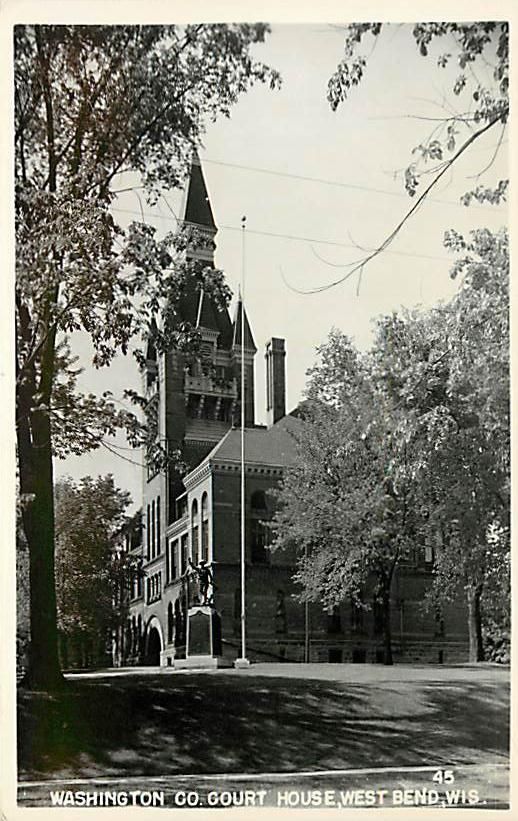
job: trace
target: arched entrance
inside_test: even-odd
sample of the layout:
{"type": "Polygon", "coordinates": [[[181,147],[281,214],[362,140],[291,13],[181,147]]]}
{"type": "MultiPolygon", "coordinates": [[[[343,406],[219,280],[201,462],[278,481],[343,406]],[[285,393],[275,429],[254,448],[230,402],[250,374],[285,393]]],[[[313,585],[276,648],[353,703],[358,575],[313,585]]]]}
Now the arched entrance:
{"type": "Polygon", "coordinates": [[[160,657],[162,646],[160,634],[157,628],[152,625],[149,630],[146,651],[146,664],[149,666],[160,666],[160,657]]]}

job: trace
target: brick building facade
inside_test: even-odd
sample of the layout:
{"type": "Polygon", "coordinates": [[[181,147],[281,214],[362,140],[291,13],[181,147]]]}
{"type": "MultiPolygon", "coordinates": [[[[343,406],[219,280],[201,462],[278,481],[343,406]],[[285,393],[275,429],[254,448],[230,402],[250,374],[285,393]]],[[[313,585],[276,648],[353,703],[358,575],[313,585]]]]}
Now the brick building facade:
{"type": "MultiPolygon", "coordinates": [[[[212,601],[221,618],[222,654],[232,659],[240,655],[240,429],[232,424],[239,419],[241,350],[245,360],[245,432],[247,656],[252,660],[383,661],[382,625],[376,605],[365,611],[347,602],[329,614],[316,604],[307,607],[296,600],[292,579],[296,556],[287,552],[269,552],[267,519],[271,516],[273,500],[270,493],[295,455],[296,442],[293,434],[300,423],[296,412],[286,415],[285,340],[273,337],[265,347],[267,427],[254,424],[254,375],[257,350],[246,312],[244,319],[244,345],[241,339],[243,305],[239,300],[233,321],[227,310],[218,310],[211,297],[195,287],[183,297],[181,318],[197,327],[202,339],[199,359],[189,365],[178,351],[160,356],[149,346],[145,378],[148,417],[159,441],[180,451],[189,471],[184,477],[155,469],[150,456],[143,480],[143,543],[132,550],[141,557],[144,577],[133,582],[125,644],[125,662],[169,665],[185,655],[185,629],[189,587],[195,581],[187,563],[207,559],[213,571],[212,601]]],[[[456,603],[435,614],[423,608],[423,599],[430,580],[433,552],[431,547],[416,547],[395,572],[392,594],[392,635],[395,661],[461,662],[467,658],[467,632],[464,608],[456,603]]],[[[185,200],[183,219],[204,241],[191,251],[191,257],[213,265],[214,241],[217,232],[199,160],[194,159],[185,200]]],[[[367,588],[365,601],[374,595],[367,588]]]]}

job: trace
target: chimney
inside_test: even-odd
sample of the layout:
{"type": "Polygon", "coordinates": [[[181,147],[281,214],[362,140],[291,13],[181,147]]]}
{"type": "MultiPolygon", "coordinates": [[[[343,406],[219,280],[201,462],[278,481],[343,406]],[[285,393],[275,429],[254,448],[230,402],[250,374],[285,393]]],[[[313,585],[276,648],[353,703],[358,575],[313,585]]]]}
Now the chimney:
{"type": "Polygon", "coordinates": [[[267,421],[268,427],[270,427],[286,415],[286,408],[285,349],[285,340],[280,338],[272,338],[266,345],[265,355],[266,363],[266,399],[267,421]]]}

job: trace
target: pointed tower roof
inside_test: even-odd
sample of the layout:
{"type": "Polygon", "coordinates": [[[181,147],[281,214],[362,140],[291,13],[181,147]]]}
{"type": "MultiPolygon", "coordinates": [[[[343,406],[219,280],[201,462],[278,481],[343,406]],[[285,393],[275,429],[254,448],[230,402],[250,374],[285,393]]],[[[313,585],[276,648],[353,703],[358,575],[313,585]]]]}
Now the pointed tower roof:
{"type": "Polygon", "coordinates": [[[217,230],[214,219],[198,153],[195,150],[191,163],[191,169],[188,187],[184,219],[186,221],[200,226],[209,228],[215,231],[217,230]]]}
{"type": "Polygon", "coordinates": [[[196,327],[202,327],[214,330],[219,331],[219,327],[216,315],[217,311],[215,306],[203,289],[200,291],[199,298],[196,327]]]}
{"type": "Polygon", "coordinates": [[[232,347],[233,327],[227,307],[219,309],[212,296],[197,287],[194,277],[188,284],[179,301],[179,311],[182,319],[196,327],[203,327],[219,332],[217,347],[228,350],[232,347]]]}
{"type": "MultiPolygon", "coordinates": [[[[243,308],[242,298],[239,297],[236,307],[235,315],[233,323],[233,336],[232,347],[235,349],[241,347],[241,333],[242,323],[241,319],[243,308]]],[[[257,348],[255,344],[247,316],[246,309],[244,309],[244,348],[250,351],[257,352],[257,348]]]]}

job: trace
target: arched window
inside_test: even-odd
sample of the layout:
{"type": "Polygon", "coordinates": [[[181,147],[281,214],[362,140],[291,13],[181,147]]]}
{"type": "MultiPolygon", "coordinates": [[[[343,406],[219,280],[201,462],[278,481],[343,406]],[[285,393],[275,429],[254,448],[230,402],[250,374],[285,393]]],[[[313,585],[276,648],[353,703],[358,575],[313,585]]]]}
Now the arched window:
{"type": "Polygon", "coordinates": [[[180,603],[177,598],[174,603],[174,618],[175,632],[174,641],[176,646],[181,645],[182,643],[182,616],[181,612],[180,603]]]}
{"type": "Polygon", "coordinates": [[[142,649],[142,618],[140,613],[137,620],[137,651],[140,657],[142,649]]]}
{"type": "Polygon", "coordinates": [[[167,620],[168,626],[168,644],[172,643],[173,639],[174,618],[173,613],[173,607],[171,602],[169,602],[168,609],[168,616],[167,620]]]}
{"type": "Polygon", "coordinates": [[[127,657],[131,654],[132,644],[132,629],[131,618],[128,618],[126,625],[124,646],[125,650],[125,656],[127,657]]]}
{"type": "Polygon", "coordinates": [[[137,625],[136,618],[134,615],[132,618],[132,641],[131,650],[132,654],[135,654],[137,650],[137,625]]]}
{"type": "Polygon", "coordinates": [[[202,496],[201,505],[201,516],[202,520],[201,527],[201,558],[208,562],[209,554],[209,522],[208,499],[208,495],[205,491],[202,496]]]}
{"type": "Polygon", "coordinates": [[[253,563],[265,563],[269,562],[270,554],[267,548],[268,542],[268,530],[266,521],[269,517],[265,492],[261,490],[256,490],[251,497],[251,514],[250,518],[251,534],[251,558],[253,563]]]}
{"type": "Polygon", "coordinates": [[[191,550],[192,560],[195,565],[197,565],[199,561],[199,533],[198,510],[198,503],[196,499],[192,502],[191,515],[191,550]]]}

